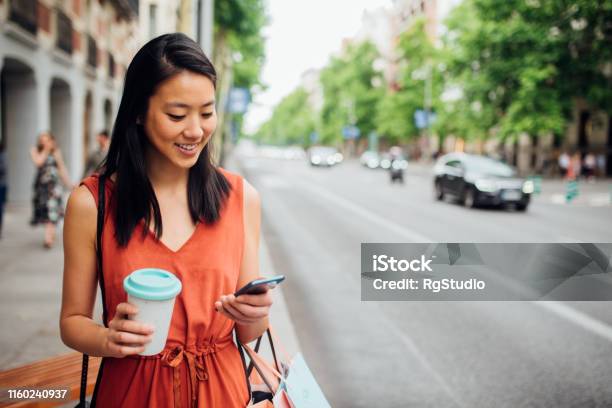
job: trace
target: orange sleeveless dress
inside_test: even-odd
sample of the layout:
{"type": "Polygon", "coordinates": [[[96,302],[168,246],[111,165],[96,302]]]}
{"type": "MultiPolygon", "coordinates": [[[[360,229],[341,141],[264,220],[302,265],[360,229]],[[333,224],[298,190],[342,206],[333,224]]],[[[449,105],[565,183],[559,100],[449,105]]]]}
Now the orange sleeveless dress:
{"type": "MultiPolygon", "coordinates": [[[[119,248],[114,238],[115,228],[107,210],[102,241],[105,299],[109,320],[113,318],[118,303],[127,302],[127,295],[123,288],[123,279],[136,269],[151,267],[164,269],[176,275],[182,281],[182,291],[176,299],[168,337],[164,350],[159,354],[152,356],[128,356],[124,358],[103,358],[92,401],[92,406],[105,407],[146,407],[150,408],[195,407],[244,408],[249,401],[245,375],[239,352],[233,340],[234,322],[216,311],[213,303],[223,295],[236,291],[243,251],[243,185],[241,176],[220,169],[232,186],[219,220],[213,225],[198,223],[193,234],[177,252],[169,249],[150,232],[142,240],[143,221],[136,227],[126,248],[119,248]]],[[[92,192],[97,204],[98,177],[94,174],[81,182],[92,192]]],[[[106,209],[113,189],[113,181],[106,180],[106,209]]]]}

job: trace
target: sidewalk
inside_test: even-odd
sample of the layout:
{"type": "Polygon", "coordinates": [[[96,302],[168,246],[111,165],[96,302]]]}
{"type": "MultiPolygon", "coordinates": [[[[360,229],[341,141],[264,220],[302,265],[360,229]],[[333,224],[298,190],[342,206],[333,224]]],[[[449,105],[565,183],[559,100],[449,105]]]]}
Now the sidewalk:
{"type": "MultiPolygon", "coordinates": [[[[30,214],[30,206],[8,206],[5,213],[3,237],[0,241],[0,324],[2,331],[0,338],[0,370],[5,370],[50,357],[71,352],[61,341],[59,329],[59,317],[61,306],[63,263],[63,254],[61,234],[61,224],[58,229],[59,233],[54,248],[50,250],[44,249],[42,244],[43,234],[43,227],[31,228],[29,224],[30,214]]],[[[271,312],[271,322],[278,336],[291,356],[300,349],[279,287],[274,291],[275,303],[271,312]]],[[[260,270],[263,275],[275,275],[265,242],[262,238],[260,257],[260,270]]],[[[94,313],[95,320],[101,323],[102,308],[98,291],[94,313]]],[[[265,342],[263,349],[268,350],[265,342]]]]}

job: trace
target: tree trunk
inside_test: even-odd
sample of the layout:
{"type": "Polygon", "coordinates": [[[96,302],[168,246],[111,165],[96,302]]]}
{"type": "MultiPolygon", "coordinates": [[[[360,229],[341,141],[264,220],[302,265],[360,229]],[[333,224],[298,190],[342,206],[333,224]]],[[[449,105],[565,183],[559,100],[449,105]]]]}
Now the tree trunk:
{"type": "Polygon", "coordinates": [[[216,38],[217,40],[214,49],[214,55],[213,59],[217,73],[217,135],[213,153],[216,162],[222,165],[224,158],[225,146],[228,141],[226,118],[226,108],[228,96],[233,80],[233,61],[231,55],[231,50],[227,42],[227,34],[221,31],[216,38]]]}

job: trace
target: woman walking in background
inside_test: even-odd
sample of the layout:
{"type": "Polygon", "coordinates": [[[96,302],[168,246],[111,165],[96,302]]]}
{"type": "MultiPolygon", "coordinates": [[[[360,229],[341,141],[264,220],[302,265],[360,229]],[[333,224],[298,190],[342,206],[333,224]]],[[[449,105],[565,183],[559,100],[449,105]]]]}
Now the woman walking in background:
{"type": "Polygon", "coordinates": [[[33,215],[31,221],[31,225],[45,224],[44,247],[48,249],[52,247],[55,237],[55,231],[57,223],[63,216],[64,212],[62,196],[63,190],[61,184],[62,181],[68,189],[72,189],[72,184],[66,170],[60,150],[56,145],[55,139],[51,133],[44,132],[39,135],[37,146],[31,148],[31,158],[37,169],[34,185],[33,204],[33,215]]]}

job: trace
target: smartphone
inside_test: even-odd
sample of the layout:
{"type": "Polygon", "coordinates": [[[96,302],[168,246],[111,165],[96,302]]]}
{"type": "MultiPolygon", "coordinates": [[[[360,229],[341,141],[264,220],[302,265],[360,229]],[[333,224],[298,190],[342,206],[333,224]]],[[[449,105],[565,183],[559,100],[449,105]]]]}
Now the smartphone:
{"type": "Polygon", "coordinates": [[[258,294],[265,293],[267,290],[272,289],[286,279],[284,275],[278,275],[270,278],[263,278],[254,280],[250,282],[244,286],[234,293],[235,297],[245,294],[258,294]]]}

